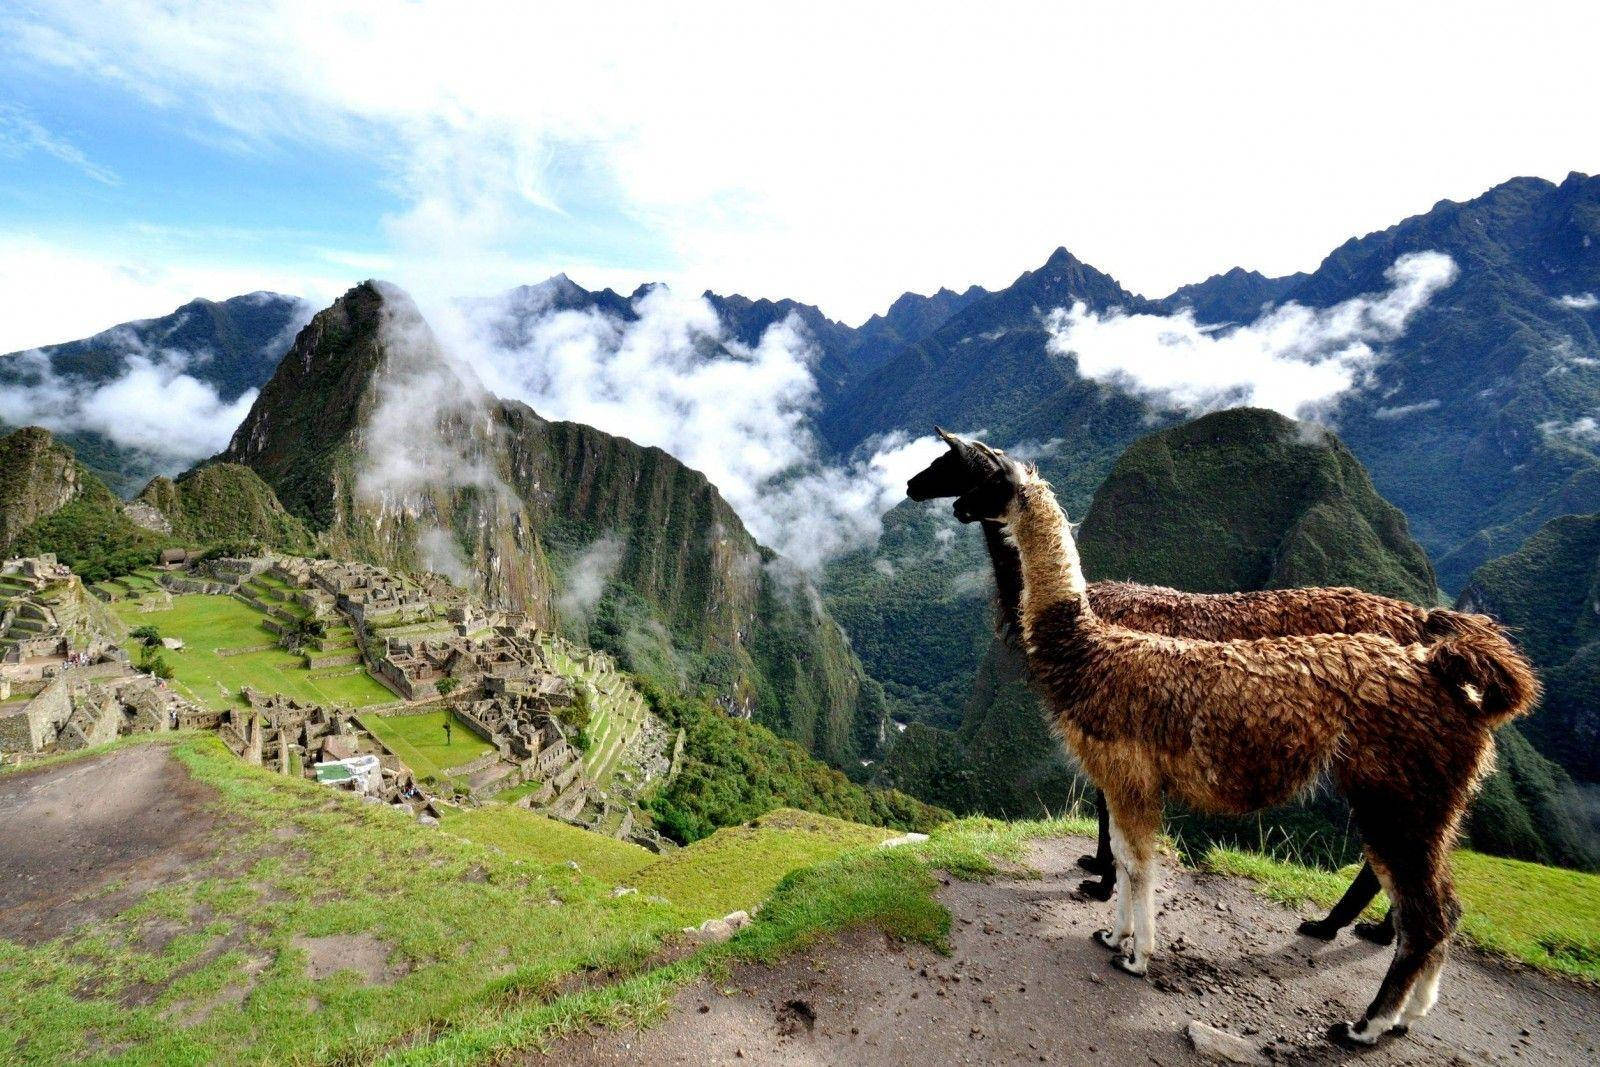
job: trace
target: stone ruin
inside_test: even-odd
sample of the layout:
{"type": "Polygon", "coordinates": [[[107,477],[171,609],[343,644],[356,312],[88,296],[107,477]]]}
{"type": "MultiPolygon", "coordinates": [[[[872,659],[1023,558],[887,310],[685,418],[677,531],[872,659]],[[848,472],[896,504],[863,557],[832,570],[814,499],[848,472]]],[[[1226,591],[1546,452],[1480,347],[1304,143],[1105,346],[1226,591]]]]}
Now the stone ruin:
{"type": "Polygon", "coordinates": [[[51,554],[13,559],[0,563],[0,679],[7,683],[42,682],[60,671],[106,663],[118,669],[127,663],[127,656],[94,613],[90,600],[78,578],[51,554]]]}
{"type": "Polygon", "coordinates": [[[561,810],[575,802],[581,807],[585,784],[581,777],[581,754],[569,739],[568,732],[555,713],[555,708],[571,703],[571,694],[564,678],[549,675],[558,683],[539,693],[501,693],[455,704],[454,713],[474,732],[494,747],[493,758],[470,772],[469,783],[475,792],[537,781],[541,787],[526,797],[523,804],[561,810]]]}
{"type": "Polygon", "coordinates": [[[13,712],[0,716],[0,754],[30,754],[71,751],[106,743],[126,735],[215,725],[217,717],[180,696],[164,682],[146,675],[129,673],[114,678],[94,679],[77,673],[61,673],[13,712]]]}
{"type": "Polygon", "coordinates": [[[420,791],[408,770],[362,729],[351,710],[300,701],[281,695],[264,695],[248,687],[243,691],[247,706],[224,712],[217,729],[223,742],[243,761],[312,780],[347,787],[379,801],[404,808],[412,813],[438,816],[431,800],[420,791]],[[326,774],[330,767],[338,767],[346,773],[326,774]]]}

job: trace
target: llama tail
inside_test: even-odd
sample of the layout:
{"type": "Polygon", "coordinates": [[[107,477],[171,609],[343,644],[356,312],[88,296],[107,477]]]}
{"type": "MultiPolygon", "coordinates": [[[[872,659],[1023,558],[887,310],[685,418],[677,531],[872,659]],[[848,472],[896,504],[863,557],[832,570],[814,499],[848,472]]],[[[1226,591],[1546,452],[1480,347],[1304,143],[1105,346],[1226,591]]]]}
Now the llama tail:
{"type": "Polygon", "coordinates": [[[1497,624],[1485,616],[1437,611],[1429,614],[1430,627],[1436,614],[1455,617],[1439,621],[1452,630],[1427,650],[1427,663],[1436,676],[1459,695],[1465,708],[1492,729],[1527,714],[1540,697],[1541,687],[1531,665],[1497,624]]]}

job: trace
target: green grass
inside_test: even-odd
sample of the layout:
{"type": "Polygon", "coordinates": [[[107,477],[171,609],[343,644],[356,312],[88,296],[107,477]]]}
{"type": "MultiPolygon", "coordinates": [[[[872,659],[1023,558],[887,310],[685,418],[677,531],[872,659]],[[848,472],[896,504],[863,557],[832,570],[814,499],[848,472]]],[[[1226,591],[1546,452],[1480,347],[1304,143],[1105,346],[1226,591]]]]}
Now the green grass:
{"type": "MultiPolygon", "coordinates": [[[[1454,874],[1464,910],[1461,933],[1472,944],[1549,972],[1600,981],[1600,876],[1460,850],[1453,854],[1454,874]]],[[[1317,870],[1248,853],[1213,848],[1204,863],[1214,871],[1251,878],[1265,895],[1285,903],[1329,906],[1341,896],[1356,868],[1335,872],[1317,870]]],[[[1380,915],[1381,905],[1369,912],[1380,915]]]]}
{"type": "Polygon", "coordinates": [[[443,780],[447,770],[469,762],[490,751],[492,747],[474,733],[453,712],[437,711],[419,714],[388,716],[372,715],[362,716],[362,725],[387,746],[420,778],[433,777],[443,780]],[[447,717],[452,725],[451,741],[446,745],[444,727],[447,717]]]}
{"type": "Polygon", "coordinates": [[[852,849],[872,845],[893,836],[895,832],[790,809],[779,809],[749,824],[725,828],[681,850],[670,853],[639,871],[630,882],[642,893],[664,896],[679,908],[686,922],[694,925],[707,918],[720,917],[740,908],[747,910],[765,899],[779,882],[792,871],[830,859],[852,849]]]}
{"type": "Polygon", "coordinates": [[[641,846],[598,835],[526,810],[505,805],[494,805],[471,810],[449,818],[447,830],[480,843],[493,846],[521,859],[550,864],[577,861],[585,873],[612,884],[626,882],[640,870],[656,862],[658,856],[641,846]]]}
{"type": "MultiPolygon", "coordinates": [[[[248,605],[228,596],[186,595],[174,597],[170,609],[141,613],[133,601],[115,603],[113,610],[131,628],[153,624],[164,636],[183,638],[186,648],[161,653],[173,668],[177,685],[197,702],[215,709],[242,705],[241,689],[248,684],[265,693],[279,693],[305,701],[358,707],[393,701],[393,695],[365,671],[340,677],[316,677],[306,670],[301,656],[275,647],[255,652],[219,655],[223,651],[274,643],[277,637],[262,626],[263,615],[248,605]]],[[[139,650],[130,643],[127,647],[137,662],[139,650]]]]}

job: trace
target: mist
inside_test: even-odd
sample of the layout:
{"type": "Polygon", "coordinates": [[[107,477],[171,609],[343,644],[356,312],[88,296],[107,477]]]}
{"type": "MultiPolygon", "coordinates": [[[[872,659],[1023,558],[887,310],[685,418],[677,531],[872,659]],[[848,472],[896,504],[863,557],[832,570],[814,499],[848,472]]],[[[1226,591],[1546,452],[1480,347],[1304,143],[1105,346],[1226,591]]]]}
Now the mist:
{"type": "Polygon", "coordinates": [[[631,303],[633,318],[557,306],[560,280],[499,298],[435,310],[434,320],[446,347],[468,363],[490,393],[523,401],[547,418],[582,422],[648,446],[658,446],[708,477],[758,539],[807,572],[839,554],[873,544],[882,531],[882,515],[902,498],[905,480],[945,448],[935,438],[893,434],[869,442],[844,462],[828,462],[807,421],[817,402],[816,346],[801,323],[792,316],[769,326],[752,346],[736,340],[706,298],[681,295],[662,285],[643,290],[631,303]]]}
{"type": "Polygon", "coordinates": [[[1388,290],[1359,296],[1320,310],[1291,302],[1269,309],[1247,326],[1217,327],[1199,324],[1189,309],[1168,316],[1089,311],[1081,302],[1068,309],[1056,309],[1046,317],[1051,352],[1076,359],[1079,374],[1145,395],[1156,402],[1197,414],[1245,404],[1273,409],[1292,418],[1316,417],[1334,398],[1367,382],[1386,345],[1403,335],[1414,316],[1455,279],[1459,271],[1449,255],[1430,251],[1401,255],[1387,271],[1388,290]]]}

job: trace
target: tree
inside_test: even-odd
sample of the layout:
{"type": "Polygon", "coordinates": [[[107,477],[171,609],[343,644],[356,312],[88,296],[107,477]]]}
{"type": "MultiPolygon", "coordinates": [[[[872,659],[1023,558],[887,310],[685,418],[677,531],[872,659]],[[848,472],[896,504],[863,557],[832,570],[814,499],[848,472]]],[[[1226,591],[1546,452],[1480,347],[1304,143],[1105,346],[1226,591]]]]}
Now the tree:
{"type": "Polygon", "coordinates": [[[130,631],[130,637],[139,644],[141,649],[140,656],[141,662],[148,667],[152,652],[162,646],[162,637],[156,626],[145,624],[130,631]]]}

